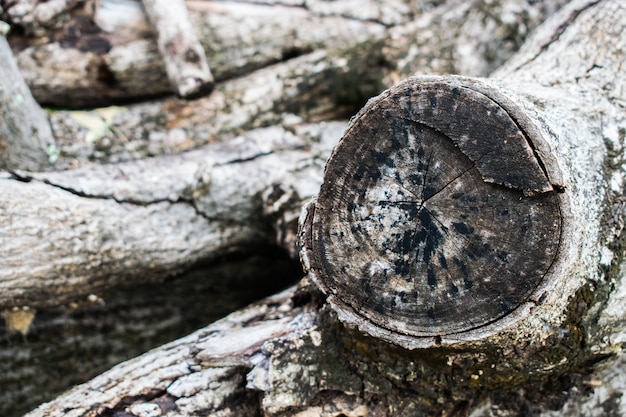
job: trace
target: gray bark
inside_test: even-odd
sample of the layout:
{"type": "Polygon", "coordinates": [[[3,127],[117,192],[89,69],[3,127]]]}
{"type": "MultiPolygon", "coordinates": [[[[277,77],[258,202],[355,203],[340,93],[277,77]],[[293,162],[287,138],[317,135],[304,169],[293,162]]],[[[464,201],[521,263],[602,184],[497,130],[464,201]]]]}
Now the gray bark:
{"type": "MultiPolygon", "coordinates": [[[[206,10],[207,18],[219,26],[210,25],[211,33],[219,33],[225,44],[218,54],[228,65],[235,63],[243,72],[226,74],[227,80],[218,84],[212,96],[192,101],[171,99],[79,112],[53,111],[50,117],[61,151],[58,167],[74,168],[88,161],[115,162],[186,151],[210,142],[221,141],[252,128],[280,123],[293,113],[307,122],[350,117],[369,98],[393,83],[415,72],[452,72],[467,71],[469,75],[484,75],[501,63],[519,46],[526,33],[548,14],[550,7],[538,1],[526,8],[516,0],[489,7],[477,2],[461,7],[455,2],[446,3],[423,14],[414,22],[385,30],[381,25],[333,16],[312,16],[295,7],[271,13],[266,6],[235,7],[225,3],[215,10],[206,10]],[[264,21],[263,29],[250,34],[232,33],[233,28],[257,28],[264,21]],[[294,59],[286,50],[295,44],[301,52],[294,59]],[[497,36],[488,41],[483,36],[492,25],[497,36]],[[469,61],[458,51],[464,51],[477,59],[469,61]],[[479,37],[464,35],[469,29],[479,37]],[[289,36],[292,32],[298,36],[294,42],[289,36]],[[231,75],[247,75],[232,79],[231,75]],[[501,51],[493,57],[492,50],[501,51]]],[[[91,82],[86,85],[74,81],[74,75],[65,80],[62,72],[89,67],[85,65],[67,66],[67,59],[83,64],[84,58],[73,56],[66,59],[56,53],[41,55],[41,69],[22,64],[24,74],[32,74],[33,82],[56,91],[64,91],[58,83],[90,91],[67,91],[67,97],[88,97],[92,93],[101,98],[115,90],[107,86],[103,92],[91,82]],[[56,84],[40,71],[54,67],[56,84]]],[[[139,85],[155,74],[155,67],[137,67],[137,72],[127,76],[113,70],[116,80],[129,80],[122,90],[131,94],[133,85],[139,85]]],[[[219,63],[210,63],[217,79],[221,79],[219,63]]],[[[127,58],[150,56],[138,50],[133,50],[127,58]]],[[[89,80],[88,74],[81,74],[81,80],[89,80]]],[[[76,49],[58,51],[74,54],[76,49]]],[[[198,31],[202,33],[204,26],[197,24],[198,31]]],[[[34,91],[40,88],[31,82],[34,91]]],[[[162,82],[150,81],[151,86],[162,82]]],[[[31,48],[44,48],[43,44],[31,48]]],[[[46,49],[55,44],[45,44],[46,49]]]]}
{"type": "Polygon", "coordinates": [[[155,156],[181,153],[211,143],[225,141],[249,130],[265,126],[334,119],[344,119],[355,105],[382,88],[377,68],[362,68],[363,62],[369,62],[371,49],[360,50],[356,47],[334,55],[322,50],[256,71],[249,75],[218,84],[210,96],[190,101],[174,99],[86,111],[54,111],[49,116],[61,150],[59,167],[76,168],[94,160],[103,163],[114,163],[155,156]],[[352,91],[350,80],[355,77],[362,79],[362,84],[352,91]]]}
{"type": "Polygon", "coordinates": [[[562,172],[564,190],[563,230],[558,259],[552,267],[553,276],[542,297],[523,313],[471,336],[427,349],[407,350],[363,335],[342,325],[322,295],[305,279],[299,287],[237,313],[190,336],[121,365],[30,413],[29,416],[84,415],[119,412],[139,416],[147,415],[168,416],[196,414],[237,415],[245,414],[278,415],[440,415],[506,416],[532,413],[548,415],[601,415],[608,412],[622,413],[623,361],[618,359],[625,333],[623,315],[623,271],[624,181],[623,154],[626,126],[623,56],[626,46],[626,8],[618,1],[574,1],[541,28],[520,53],[485,83],[509,97],[547,141],[548,149],[562,172]]]}
{"type": "MultiPolygon", "coordinates": [[[[538,1],[510,0],[495,3],[478,0],[469,2],[458,0],[425,2],[419,6],[405,0],[355,2],[343,0],[338,2],[306,1],[286,2],[282,1],[240,2],[186,1],[191,21],[205,50],[210,68],[218,82],[248,73],[263,67],[322,49],[341,50],[356,43],[360,49],[375,51],[385,71],[386,87],[415,72],[459,72],[469,75],[485,75],[507,59],[521,44],[526,34],[566,1],[538,1]],[[383,41],[385,45],[370,45],[375,41],[383,41]]],[[[30,8],[13,6],[6,11],[14,25],[27,28],[25,37],[15,33],[11,39],[19,64],[38,102],[64,107],[103,106],[172,92],[154,35],[138,1],[103,1],[95,8],[77,7],[76,2],[69,2],[64,13],[57,14],[54,23],[41,24],[30,8]]],[[[37,5],[37,10],[52,2],[48,2],[37,5]]]]}
{"type": "Polygon", "coordinates": [[[22,169],[34,171],[39,171],[50,169],[58,156],[54,138],[46,114],[35,101],[18,67],[12,52],[3,33],[0,34],[0,89],[0,169],[22,169]]]}
{"type": "Polygon", "coordinates": [[[335,122],[297,127],[295,134],[278,126],[256,130],[223,144],[217,144],[178,156],[148,159],[131,163],[93,166],[75,170],[40,174],[18,172],[1,174],[0,181],[5,192],[0,199],[0,217],[5,219],[0,227],[5,253],[0,274],[0,307],[25,306],[36,308],[59,306],[83,299],[90,294],[151,281],[162,280],[196,264],[245,247],[266,244],[278,244],[295,255],[297,220],[302,203],[315,193],[320,183],[323,164],[345,123],[335,122]]]}
{"type": "MultiPolygon", "coordinates": [[[[15,329],[10,329],[0,321],[0,413],[3,417],[20,416],[44,402],[52,399],[73,386],[94,377],[114,365],[193,332],[262,297],[278,292],[301,278],[302,272],[298,262],[265,247],[254,248],[255,254],[241,253],[233,254],[209,265],[199,266],[180,276],[157,285],[145,284],[126,289],[94,294],[67,306],[38,310],[24,335],[15,329]]],[[[10,310],[3,315],[17,313],[10,310]]]]}

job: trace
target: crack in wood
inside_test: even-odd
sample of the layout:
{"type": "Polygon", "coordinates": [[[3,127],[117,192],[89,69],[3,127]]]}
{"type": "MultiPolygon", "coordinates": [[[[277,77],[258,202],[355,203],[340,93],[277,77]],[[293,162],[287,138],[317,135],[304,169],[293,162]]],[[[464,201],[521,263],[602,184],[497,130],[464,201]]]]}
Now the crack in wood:
{"type": "Polygon", "coordinates": [[[275,153],[272,149],[271,151],[263,152],[252,155],[247,157],[237,158],[223,162],[217,163],[212,166],[217,167],[242,163],[250,162],[263,157],[271,155],[275,153]]]}
{"type": "Polygon", "coordinates": [[[548,179],[548,166],[535,160],[539,155],[531,145],[542,140],[539,135],[531,141],[522,129],[529,124],[515,120],[508,101],[505,109],[490,95],[497,94],[462,78],[442,79],[423,77],[408,80],[370,102],[353,120],[329,159],[322,188],[304,220],[303,256],[314,280],[329,297],[330,302],[343,319],[374,335],[393,342],[392,333],[417,338],[434,338],[471,331],[491,325],[517,309],[537,301],[534,292],[540,290],[543,279],[554,263],[560,243],[561,215],[558,198],[548,179]]]}
{"type": "MultiPolygon", "coordinates": [[[[52,182],[46,179],[40,179],[11,170],[10,174],[12,179],[26,183],[34,181],[65,191],[78,197],[90,199],[107,200],[113,201],[119,204],[126,204],[141,207],[147,207],[153,205],[162,203],[177,204],[184,204],[192,207],[197,215],[210,222],[214,222],[228,223],[228,218],[217,216],[211,216],[200,210],[195,200],[178,196],[177,199],[165,198],[157,199],[148,201],[144,201],[132,199],[120,199],[115,197],[111,194],[91,194],[52,182]]],[[[224,162],[224,165],[229,164],[224,162]]]]}
{"type": "Polygon", "coordinates": [[[549,40],[540,46],[538,52],[532,57],[516,67],[513,71],[519,71],[523,67],[536,60],[540,56],[544,55],[546,50],[548,50],[550,46],[559,40],[561,36],[576,20],[580,14],[602,2],[604,0],[593,0],[583,6],[572,11],[566,20],[561,23],[556,29],[549,40]]]}

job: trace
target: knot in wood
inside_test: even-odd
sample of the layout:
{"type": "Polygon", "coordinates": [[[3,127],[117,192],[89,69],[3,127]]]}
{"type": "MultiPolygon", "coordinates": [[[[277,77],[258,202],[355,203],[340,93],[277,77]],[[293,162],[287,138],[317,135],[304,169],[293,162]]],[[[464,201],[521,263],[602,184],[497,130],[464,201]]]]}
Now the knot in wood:
{"type": "Polygon", "coordinates": [[[474,332],[506,317],[523,306],[536,302],[537,293],[557,255],[562,225],[558,191],[562,188],[559,172],[536,128],[517,106],[501,94],[481,83],[460,77],[415,77],[407,80],[371,100],[353,119],[327,163],[323,184],[317,197],[303,214],[301,229],[303,262],[342,320],[380,338],[409,347],[425,346],[440,342],[442,336],[474,332]]]}

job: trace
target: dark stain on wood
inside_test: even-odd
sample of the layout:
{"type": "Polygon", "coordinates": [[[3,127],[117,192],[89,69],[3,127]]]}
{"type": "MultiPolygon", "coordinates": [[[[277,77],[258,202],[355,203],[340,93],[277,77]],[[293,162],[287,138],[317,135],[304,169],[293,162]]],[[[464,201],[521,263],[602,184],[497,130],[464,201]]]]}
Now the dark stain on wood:
{"type": "Polygon", "coordinates": [[[512,116],[493,99],[460,78],[429,80],[409,79],[373,100],[354,118],[327,164],[324,182],[303,226],[304,257],[313,278],[337,308],[344,309],[379,328],[409,336],[430,337],[464,332],[493,323],[529,300],[540,285],[557,255],[561,230],[561,218],[558,196],[541,161],[537,159],[531,140],[512,116]]]}

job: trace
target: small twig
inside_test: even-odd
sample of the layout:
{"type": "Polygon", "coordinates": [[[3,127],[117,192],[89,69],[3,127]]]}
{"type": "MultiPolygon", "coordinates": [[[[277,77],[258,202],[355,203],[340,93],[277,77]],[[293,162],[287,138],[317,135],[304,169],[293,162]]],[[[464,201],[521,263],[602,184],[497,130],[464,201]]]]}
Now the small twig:
{"type": "Polygon", "coordinates": [[[206,55],[193,29],[186,6],[183,0],[143,0],[147,15],[157,35],[157,44],[165,66],[169,81],[179,96],[188,97],[203,95],[211,91],[214,85],[214,80],[207,62],[206,55]]]}

